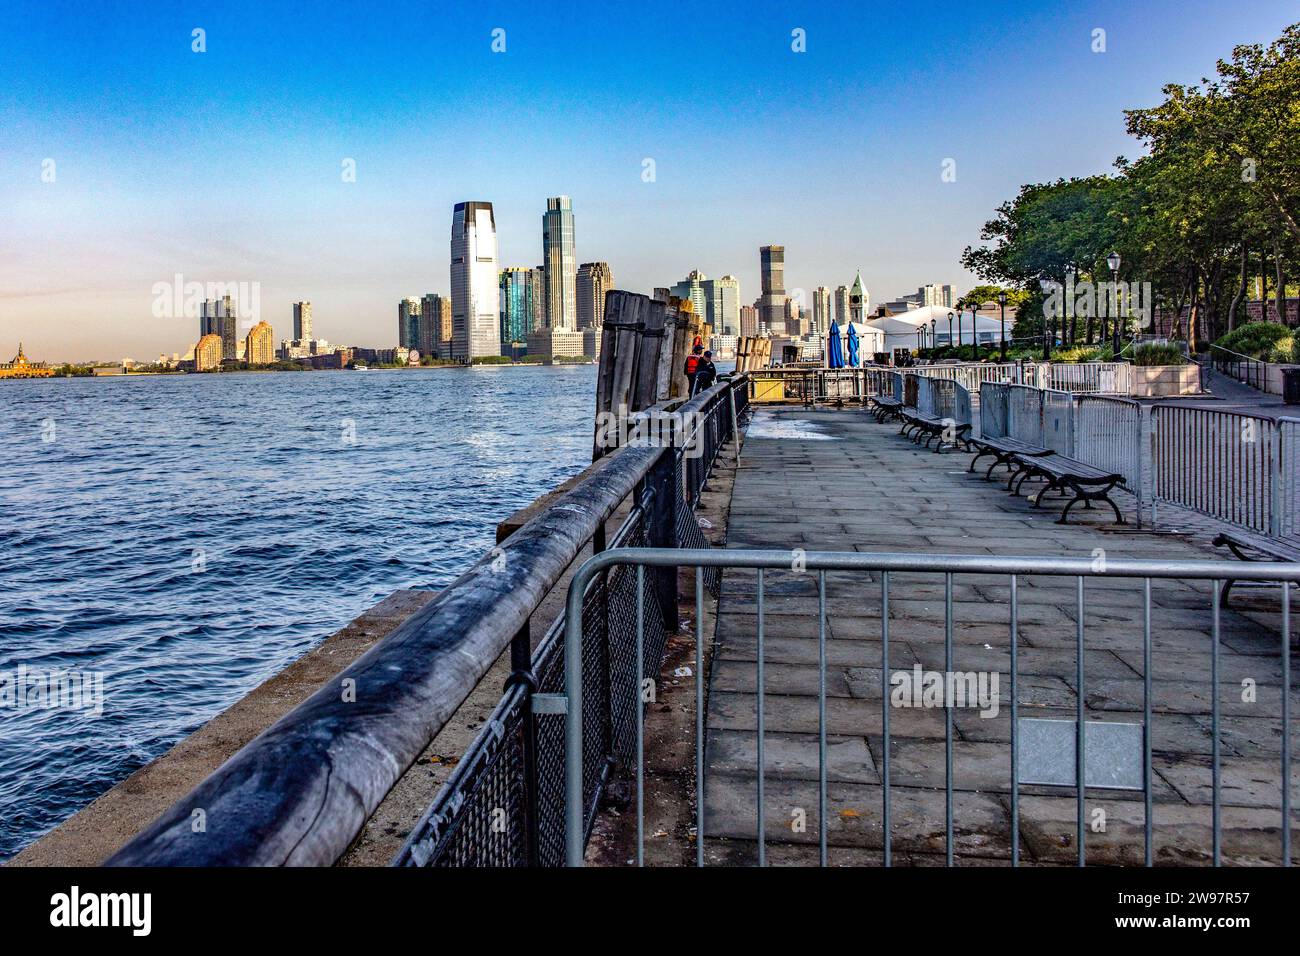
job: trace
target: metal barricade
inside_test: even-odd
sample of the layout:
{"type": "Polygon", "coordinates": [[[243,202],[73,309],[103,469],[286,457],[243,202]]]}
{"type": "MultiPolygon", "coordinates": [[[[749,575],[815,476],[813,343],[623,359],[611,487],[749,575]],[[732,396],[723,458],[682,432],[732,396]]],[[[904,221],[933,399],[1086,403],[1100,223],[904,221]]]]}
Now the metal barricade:
{"type": "Polygon", "coordinates": [[[985,382],[980,385],[980,437],[995,438],[1008,436],[1008,410],[1011,389],[1011,385],[989,382],[985,382]]]}
{"type": "Polygon", "coordinates": [[[1143,423],[1142,406],[1134,400],[1086,395],[1076,396],[1073,433],[1074,457],[1092,466],[1124,477],[1126,487],[1137,499],[1136,514],[1140,528],[1144,513],[1143,423]]]}
{"type": "Polygon", "coordinates": [[[1043,446],[1042,394],[1040,389],[1029,386],[1014,385],[1009,387],[1007,426],[1007,436],[1030,445],[1043,446]]]}
{"type": "Polygon", "coordinates": [[[1069,457],[1074,457],[1074,408],[1071,393],[1057,390],[1041,390],[1043,446],[1049,448],[1058,454],[1069,457]]]}
{"type": "MultiPolygon", "coordinates": [[[[942,817],[945,862],[955,864],[959,822],[955,790],[954,711],[971,705],[971,695],[997,713],[1002,699],[994,673],[954,671],[954,589],[967,577],[1005,596],[1005,647],[1009,654],[1008,739],[992,734],[986,747],[1004,752],[1010,760],[987,758],[1002,767],[1009,796],[1005,825],[1012,867],[1020,863],[1022,819],[1041,821],[1042,787],[1075,804],[1071,837],[1076,865],[1085,865],[1098,792],[1141,794],[1142,862],[1153,865],[1156,814],[1153,756],[1156,697],[1169,691],[1152,686],[1158,668],[1183,667],[1186,649],[1153,642],[1153,618],[1159,618],[1170,588],[1177,589],[1179,614],[1193,614],[1198,605],[1187,600],[1187,582],[1207,582],[1209,715],[1210,845],[1198,844],[1194,831],[1179,830],[1179,859],[1199,850],[1217,866],[1223,857],[1223,697],[1219,660],[1222,628],[1221,587],[1225,579],[1251,579],[1276,585],[1282,623],[1276,644],[1284,692],[1275,704],[1282,729],[1280,750],[1265,778],[1263,759],[1252,775],[1251,807],[1280,809],[1277,862],[1291,864],[1291,768],[1290,587],[1300,581],[1300,564],[1240,564],[1224,562],[934,554],[792,552],[784,550],[731,550],[617,549],[596,555],[581,567],[570,584],[566,616],[564,693],[546,696],[547,712],[565,714],[565,860],[570,867],[583,865],[589,822],[591,768],[587,748],[590,718],[584,648],[586,595],[593,582],[617,569],[635,568],[633,660],[640,662],[651,640],[643,616],[647,571],[694,567],[696,576],[695,665],[695,800],[694,863],[703,867],[710,833],[706,808],[712,771],[706,766],[705,636],[701,603],[704,568],[754,571],[753,751],[731,763],[753,768],[753,827],[748,835],[726,834],[724,841],[751,841],[761,867],[771,834],[790,831],[788,806],[773,815],[766,790],[765,583],[769,574],[800,575],[816,586],[816,737],[809,730],[783,743],[782,764],[816,769],[816,796],[795,809],[806,818],[809,847],[814,826],[820,864],[828,864],[828,634],[842,615],[875,622],[880,638],[880,665],[857,668],[854,679],[863,692],[878,685],[880,738],[878,751],[880,851],[884,866],[892,866],[895,773],[891,767],[891,715],[900,706],[943,707],[943,806],[912,803],[903,811],[912,819],[942,817]],[[1024,615],[1026,629],[1039,619],[1043,590],[1052,586],[1073,608],[1073,688],[1059,707],[1069,718],[1044,719],[1041,702],[1021,718],[1021,585],[1037,596],[1024,615]],[[1089,614],[1088,593],[1105,595],[1110,606],[1126,582],[1134,593],[1130,652],[1141,665],[1126,707],[1141,723],[1105,719],[1089,704],[1088,626],[1098,627],[1098,613],[1089,614]],[[938,703],[901,702],[897,691],[913,672],[892,670],[915,635],[891,659],[891,626],[912,624],[909,613],[891,615],[890,603],[898,589],[913,604],[912,587],[943,606],[942,620],[931,624],[942,637],[943,667],[937,673],[938,703]],[[854,581],[875,583],[873,596],[855,585],[851,610],[828,611],[827,573],[850,572],[854,581]],[[1021,801],[1022,786],[1038,787],[1027,811],[1021,801]],[[1161,587],[1161,602],[1152,602],[1153,582],[1161,587]]],[[[655,683],[655,669],[638,669],[629,695],[634,718],[636,864],[645,863],[645,681],[655,683]]],[[[774,598],[788,600],[789,585],[773,580],[774,598]]],[[[1091,676],[1093,682],[1115,683],[1105,671],[1091,676]]],[[[1243,826],[1253,834],[1266,832],[1253,820],[1243,826]]],[[[1237,816],[1230,833],[1235,837],[1243,825],[1237,816]]],[[[858,804],[855,817],[875,810],[858,804]]],[[[915,794],[914,765],[908,793],[915,794]]],[[[1027,698],[1039,686],[1031,678],[1027,698]]],[[[746,813],[732,802],[733,816],[746,813]]]]}
{"type": "Polygon", "coordinates": [[[1174,504],[1218,520],[1259,533],[1277,535],[1292,522],[1293,505],[1279,499],[1277,508],[1273,500],[1286,484],[1279,478],[1278,425],[1269,419],[1232,412],[1172,405],[1155,405],[1152,410],[1153,514],[1161,503],[1174,504]]]}

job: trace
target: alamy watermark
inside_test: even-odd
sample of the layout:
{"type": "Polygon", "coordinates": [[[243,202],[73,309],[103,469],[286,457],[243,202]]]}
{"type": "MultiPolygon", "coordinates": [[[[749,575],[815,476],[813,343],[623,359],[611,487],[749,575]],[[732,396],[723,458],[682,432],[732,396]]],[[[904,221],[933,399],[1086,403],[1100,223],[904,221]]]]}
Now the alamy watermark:
{"type": "Polygon", "coordinates": [[[697,412],[686,413],[653,411],[629,413],[626,406],[620,406],[617,412],[600,412],[596,418],[596,443],[600,448],[639,447],[682,448],[684,458],[700,458],[703,454],[704,416],[697,412]]]}
{"type": "Polygon", "coordinates": [[[240,320],[241,327],[248,330],[260,320],[260,281],[197,282],[185,280],[183,274],[176,273],[170,281],[159,281],[152,285],[152,313],[155,318],[197,318],[204,314],[205,303],[211,303],[216,317],[232,315],[240,320]]]}
{"type": "Polygon", "coordinates": [[[979,671],[962,672],[946,671],[925,671],[918,662],[911,671],[896,671],[890,676],[891,691],[890,696],[891,706],[898,707],[941,708],[977,708],[981,718],[995,718],[999,711],[999,672],[979,671]]]}
{"type": "Polygon", "coordinates": [[[1040,285],[1046,297],[1043,303],[1043,315],[1050,320],[1077,318],[1130,317],[1140,319],[1143,326],[1149,325],[1153,300],[1151,282],[1091,281],[1077,282],[1075,273],[1068,272],[1064,284],[1049,280],[1042,281],[1040,285]]]}
{"type": "Polygon", "coordinates": [[[70,709],[86,711],[94,716],[102,716],[104,700],[104,675],[102,671],[50,670],[31,669],[20,663],[14,670],[0,670],[0,711],[9,710],[70,709]]]}

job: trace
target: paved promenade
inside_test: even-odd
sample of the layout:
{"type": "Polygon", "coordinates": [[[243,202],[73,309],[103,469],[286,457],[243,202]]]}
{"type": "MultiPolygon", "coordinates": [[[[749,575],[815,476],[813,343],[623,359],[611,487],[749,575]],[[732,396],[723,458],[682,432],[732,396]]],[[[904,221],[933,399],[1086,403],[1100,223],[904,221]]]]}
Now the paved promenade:
{"type": "MultiPolygon", "coordinates": [[[[1216,556],[1205,540],[1113,529],[1109,509],[1073,510],[1081,525],[1057,526],[1058,505],[1040,509],[965,471],[970,455],[923,451],[860,410],[757,409],[735,478],[727,547],[1065,556],[1202,559],[1216,556]]],[[[1155,863],[1208,864],[1211,841],[1210,586],[1158,580],[1152,583],[1155,863]]],[[[828,572],[828,820],[831,864],[879,863],[882,845],[880,577],[828,572]]],[[[1280,640],[1275,602],[1249,596],[1246,612],[1223,612],[1220,670],[1223,850],[1225,863],[1277,862],[1280,852],[1280,640]],[[1255,699],[1243,702],[1243,681],[1254,681],[1255,699]]],[[[817,862],[817,598],[815,574],[767,573],[765,618],[766,826],[769,865],[817,862]]],[[[1010,856],[1008,580],[1004,576],[958,575],[954,587],[954,670],[998,672],[1001,708],[994,718],[973,709],[954,709],[955,850],[959,864],[1006,863],[1010,856]]],[[[709,698],[705,829],[710,862],[749,863],[756,857],[756,631],[754,571],[727,571],[724,577],[709,698]]],[[[944,710],[898,707],[891,710],[892,841],[895,865],[944,863],[944,710]]],[[[1073,720],[1076,703],[1075,581],[1041,576],[1020,579],[1019,699],[1021,716],[1073,720]]],[[[1109,580],[1087,582],[1085,697],[1088,720],[1142,723],[1141,583],[1109,580]]],[[[891,581],[890,670],[944,670],[943,575],[894,574],[891,581]]],[[[1019,806],[1023,863],[1073,864],[1076,856],[1074,790],[1025,785],[1019,806]]],[[[1086,803],[1089,863],[1142,863],[1142,793],[1090,789],[1086,803]]]]}

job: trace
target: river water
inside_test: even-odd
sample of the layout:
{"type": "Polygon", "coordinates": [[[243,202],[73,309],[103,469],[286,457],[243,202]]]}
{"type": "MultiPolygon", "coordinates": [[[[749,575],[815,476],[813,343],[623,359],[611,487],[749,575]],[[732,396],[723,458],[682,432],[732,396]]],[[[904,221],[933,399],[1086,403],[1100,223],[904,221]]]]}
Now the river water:
{"type": "Polygon", "coordinates": [[[493,543],[496,523],[590,462],[595,367],[522,367],[348,372],[254,373],[0,382],[0,794],[0,861],[6,858],[166,749],[371,605],[397,588],[437,588],[449,582],[493,543]],[[61,671],[66,677],[60,706],[50,707],[38,679],[61,671]]]}

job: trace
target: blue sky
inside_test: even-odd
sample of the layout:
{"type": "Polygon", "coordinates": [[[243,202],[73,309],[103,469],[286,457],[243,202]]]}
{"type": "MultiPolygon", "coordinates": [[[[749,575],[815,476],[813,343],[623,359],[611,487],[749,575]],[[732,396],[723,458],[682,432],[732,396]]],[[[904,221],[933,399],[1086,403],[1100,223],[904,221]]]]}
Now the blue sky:
{"type": "Polygon", "coordinates": [[[573,197],[579,260],[610,261],[617,287],[647,292],[693,270],[739,276],[743,303],[758,294],[758,245],[785,244],[788,288],[847,285],[859,267],[876,302],[932,281],[973,284],[956,260],[994,208],[1026,182],[1107,171],[1116,155],[1139,152],[1123,131],[1122,109],[1156,102],[1164,82],[1197,82],[1237,42],[1267,42],[1300,16],[1295,0],[1099,2],[685,3],[523,4],[7,1],[0,19],[0,354],[23,339],[37,359],[149,358],[193,345],[195,321],[152,316],[153,284],[181,273],[187,280],[260,282],[262,314],[286,338],[292,300],[311,299],[318,334],[345,344],[393,345],[399,297],[447,290],[451,206],[467,198],[494,202],[504,265],[536,265],[546,196],[573,197]],[[206,53],[191,52],[194,28],[206,30],[206,53]],[[342,160],[356,160],[356,182],[342,182],[342,160]],[[1095,28],[1106,30],[1106,52],[1091,52],[1095,28]],[[794,29],[806,31],[806,53],[791,50],[794,29]],[[505,53],[491,51],[496,28],[505,30],[505,53]],[[947,158],[955,161],[956,181],[940,180],[947,158]],[[645,158],[655,160],[655,181],[641,178],[645,158]],[[55,182],[41,181],[46,159],[54,159],[55,182]]]}

